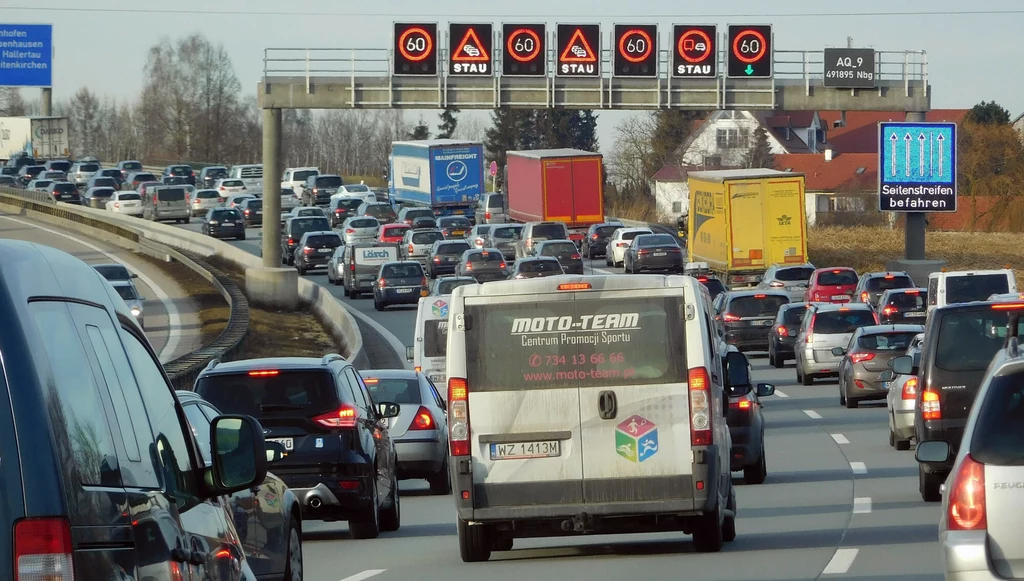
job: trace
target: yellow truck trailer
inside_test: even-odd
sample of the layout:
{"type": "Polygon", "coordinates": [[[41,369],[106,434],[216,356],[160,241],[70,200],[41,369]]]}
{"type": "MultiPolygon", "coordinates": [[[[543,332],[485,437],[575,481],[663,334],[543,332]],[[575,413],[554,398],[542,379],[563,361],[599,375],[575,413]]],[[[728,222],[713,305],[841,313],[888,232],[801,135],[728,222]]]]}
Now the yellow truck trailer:
{"type": "Polygon", "coordinates": [[[806,236],[805,187],[804,174],[765,169],[728,170],[688,172],[690,206],[688,220],[688,253],[690,262],[705,262],[728,285],[755,285],[769,266],[776,263],[802,264],[808,262],[806,236]]]}

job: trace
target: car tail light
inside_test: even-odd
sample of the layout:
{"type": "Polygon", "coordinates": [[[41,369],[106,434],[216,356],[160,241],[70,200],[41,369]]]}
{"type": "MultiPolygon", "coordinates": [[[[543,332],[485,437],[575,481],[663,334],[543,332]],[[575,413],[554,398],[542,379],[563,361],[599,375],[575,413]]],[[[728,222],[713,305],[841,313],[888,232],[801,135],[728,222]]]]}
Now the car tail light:
{"type": "Polygon", "coordinates": [[[221,191],[227,191],[227,188],[224,186],[222,186],[218,189],[221,191]]]}
{"type": "Polygon", "coordinates": [[[752,402],[748,400],[743,400],[736,402],[730,402],[730,408],[734,409],[745,410],[749,410],[752,406],[752,402]]]}
{"type": "Polygon", "coordinates": [[[251,214],[251,210],[247,209],[243,212],[247,215],[251,214]]]}
{"type": "Polygon", "coordinates": [[[963,459],[957,471],[951,480],[951,485],[946,488],[950,491],[949,496],[947,519],[949,530],[987,530],[985,483],[985,465],[974,460],[969,453],[963,459]]]}
{"type": "Polygon", "coordinates": [[[355,232],[355,230],[351,228],[347,228],[345,231],[346,234],[354,234],[355,232]]]}
{"type": "Polygon", "coordinates": [[[442,259],[438,256],[434,256],[433,261],[436,264],[440,264],[441,260],[442,259]]]}
{"type": "Polygon", "coordinates": [[[345,405],[337,410],[313,417],[313,421],[325,427],[332,428],[353,428],[356,426],[357,414],[355,408],[345,405]]]}
{"type": "Polygon", "coordinates": [[[417,411],[414,419],[409,429],[412,430],[432,430],[436,428],[436,423],[432,415],[428,409],[422,406],[417,411]]]}
{"type": "Polygon", "coordinates": [[[473,270],[473,266],[472,263],[467,261],[465,265],[465,269],[469,271],[473,270]]]}
{"type": "Polygon", "coordinates": [[[618,242],[617,241],[616,246],[621,248],[626,247],[630,244],[627,242],[618,242]]]}
{"type": "Polygon", "coordinates": [[[385,288],[387,287],[387,283],[385,278],[381,277],[378,281],[378,287],[381,288],[385,288]]]}
{"type": "Polygon", "coordinates": [[[599,237],[600,236],[596,233],[595,233],[591,235],[591,239],[593,240],[597,240],[599,237]]]}
{"type": "Polygon", "coordinates": [[[784,283],[783,283],[779,281],[773,281],[768,285],[771,287],[776,288],[780,288],[784,286],[784,283]]]}
{"type": "Polygon", "coordinates": [[[428,282],[426,277],[424,276],[421,280],[421,285],[422,287],[426,287],[428,286],[428,282]]]}
{"type": "Polygon", "coordinates": [[[19,581],[72,581],[75,577],[73,568],[71,535],[69,522],[62,518],[25,518],[16,522],[14,528],[14,578],[19,581]]]}
{"type": "Polygon", "coordinates": [[[723,317],[725,322],[736,322],[741,320],[741,317],[728,313],[726,313],[723,317]]]}
{"type": "Polygon", "coordinates": [[[581,255],[577,253],[574,254],[570,256],[572,257],[569,257],[573,260],[577,260],[581,259],[581,255]]]}
{"type": "Polygon", "coordinates": [[[777,327],[777,334],[781,337],[785,337],[789,336],[789,332],[787,328],[788,327],[782,326],[781,325],[777,327]]]}
{"type": "Polygon", "coordinates": [[[885,316],[890,316],[897,313],[898,309],[895,307],[891,305],[890,305],[883,308],[882,313],[885,316]]]}
{"type": "Polygon", "coordinates": [[[355,266],[355,262],[354,261],[350,263],[349,268],[351,272],[355,272],[356,268],[355,266]]]}
{"type": "Polygon", "coordinates": [[[295,240],[293,238],[289,237],[287,240],[287,244],[289,245],[293,245],[295,244],[295,240]]]}
{"type": "Polygon", "coordinates": [[[502,269],[506,269],[507,267],[507,263],[503,261],[499,264],[499,268],[502,269]]]}
{"type": "Polygon", "coordinates": [[[413,244],[410,243],[407,248],[407,252],[410,254],[412,254],[413,253],[415,249],[413,244]]]}
{"type": "Polygon", "coordinates": [[[650,254],[650,250],[646,249],[642,249],[638,251],[638,255],[645,255],[650,254]]]}
{"type": "Polygon", "coordinates": [[[851,362],[854,364],[872,360],[875,358],[875,353],[867,352],[857,352],[855,353],[851,353],[850,356],[851,362]]]}
{"type": "Polygon", "coordinates": [[[470,423],[468,403],[468,384],[465,378],[450,378],[448,384],[448,401],[449,411],[448,415],[450,450],[452,456],[468,456],[470,452],[470,423]]]}
{"type": "Polygon", "coordinates": [[[921,412],[922,411],[922,420],[938,420],[942,419],[941,404],[938,392],[927,389],[922,392],[921,412]]]}
{"type": "Polygon", "coordinates": [[[335,212],[336,214],[340,214],[343,213],[343,210],[339,208],[340,209],[336,209],[335,212]]]}
{"type": "Polygon", "coordinates": [[[711,396],[708,370],[703,367],[689,369],[688,377],[690,400],[690,413],[691,445],[698,446],[708,446],[713,444],[713,438],[711,412],[711,396]]]}
{"type": "Polygon", "coordinates": [[[357,490],[360,488],[360,484],[358,480],[341,480],[337,482],[343,490],[357,490]]]}
{"type": "Polygon", "coordinates": [[[870,297],[870,293],[865,291],[862,291],[860,295],[861,302],[866,302],[868,301],[870,297]]]}
{"type": "Polygon", "coordinates": [[[307,255],[312,254],[314,251],[314,249],[308,246],[303,249],[303,253],[307,255]]]}
{"type": "Polygon", "coordinates": [[[915,377],[911,377],[905,381],[903,385],[901,398],[904,400],[911,400],[916,399],[918,379],[915,377]]]}
{"type": "Polygon", "coordinates": [[[814,292],[813,295],[812,300],[816,302],[819,301],[823,301],[822,296],[818,292],[814,292]]]}
{"type": "MultiPolygon", "coordinates": [[[[485,219],[490,220],[491,218],[491,213],[489,212],[485,212],[485,219]]],[[[595,237],[596,239],[596,234],[595,237]]]]}
{"type": "Polygon", "coordinates": [[[114,208],[118,208],[120,207],[119,202],[114,202],[114,208]]]}

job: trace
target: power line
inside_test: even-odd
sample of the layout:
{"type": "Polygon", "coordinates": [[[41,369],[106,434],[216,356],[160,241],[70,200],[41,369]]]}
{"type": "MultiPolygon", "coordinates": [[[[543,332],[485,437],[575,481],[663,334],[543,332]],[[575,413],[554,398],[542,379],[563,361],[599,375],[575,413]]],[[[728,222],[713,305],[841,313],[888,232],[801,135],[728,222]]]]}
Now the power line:
{"type": "MultiPolygon", "coordinates": [[[[0,10],[23,10],[37,12],[78,13],[202,15],[247,16],[291,16],[365,18],[391,18],[395,19],[426,18],[438,18],[437,13],[412,14],[331,12],[313,11],[263,11],[231,10],[135,8],[55,7],[21,6],[4,6],[0,10]]],[[[999,16],[1024,14],[1024,9],[1006,9],[1000,10],[895,11],[852,12],[780,13],[735,13],[701,14],[700,20],[736,18],[817,18],[840,17],[914,17],[963,16],[999,16]]],[[[484,19],[511,18],[542,20],[557,18],[577,18],[580,14],[547,14],[543,15],[505,14],[477,14],[459,13],[458,18],[480,18],[484,19]]],[[[679,18],[679,13],[638,15],[634,14],[600,14],[588,13],[588,18],[608,18],[638,20],[679,18]]]]}

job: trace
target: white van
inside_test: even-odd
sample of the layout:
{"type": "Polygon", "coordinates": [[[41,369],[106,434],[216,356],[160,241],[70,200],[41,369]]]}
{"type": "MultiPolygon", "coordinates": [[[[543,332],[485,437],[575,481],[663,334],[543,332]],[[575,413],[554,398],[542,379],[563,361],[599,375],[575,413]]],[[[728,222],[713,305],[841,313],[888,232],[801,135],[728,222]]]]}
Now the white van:
{"type": "Polygon", "coordinates": [[[307,179],[311,176],[316,176],[321,173],[318,167],[301,167],[299,168],[287,168],[283,171],[281,181],[281,188],[288,188],[293,190],[300,200],[303,199],[303,195],[307,179]]]}
{"type": "Polygon", "coordinates": [[[455,289],[450,300],[447,355],[449,437],[454,495],[461,557],[465,561],[486,561],[493,550],[510,550],[516,536],[551,536],[676,530],[693,535],[697,551],[714,552],[735,537],[736,496],[730,473],[731,438],[725,416],[728,397],[708,291],[692,276],[616,275],[612,276],[560,276],[462,286],[455,289]]]}
{"type": "Polygon", "coordinates": [[[448,320],[451,299],[451,295],[437,295],[420,298],[419,302],[416,321],[414,343],[409,354],[415,370],[424,373],[436,386],[445,386],[447,381],[446,364],[448,320]]]}
{"type": "Polygon", "coordinates": [[[232,179],[241,179],[245,185],[247,190],[251,192],[256,191],[262,192],[263,164],[241,164],[232,166],[228,177],[232,179]]]}
{"type": "Polygon", "coordinates": [[[928,300],[927,311],[929,315],[936,308],[952,304],[979,301],[987,301],[991,295],[1013,293],[1018,293],[1014,273],[1011,269],[990,270],[938,272],[929,274],[928,287],[928,300]]]}

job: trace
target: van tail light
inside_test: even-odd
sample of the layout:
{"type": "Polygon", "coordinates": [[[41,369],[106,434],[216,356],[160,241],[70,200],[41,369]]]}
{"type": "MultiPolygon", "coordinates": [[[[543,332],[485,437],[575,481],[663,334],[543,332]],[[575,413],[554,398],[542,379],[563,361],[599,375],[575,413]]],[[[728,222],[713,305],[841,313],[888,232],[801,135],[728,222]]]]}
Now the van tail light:
{"type": "Polygon", "coordinates": [[[964,458],[958,469],[951,480],[951,486],[947,486],[949,493],[948,511],[947,518],[949,530],[987,530],[985,482],[985,465],[976,461],[969,453],[964,458]]]}
{"type": "Polygon", "coordinates": [[[449,408],[448,417],[450,451],[452,456],[468,456],[470,452],[470,423],[468,403],[468,384],[465,378],[450,378],[448,384],[448,404],[449,408]]]}
{"type": "Polygon", "coordinates": [[[789,336],[789,332],[787,327],[781,325],[777,327],[777,334],[781,337],[787,337],[789,336]]]}
{"type": "Polygon", "coordinates": [[[62,518],[29,518],[16,521],[14,528],[14,579],[18,581],[40,580],[55,581],[72,581],[75,577],[73,568],[71,535],[69,522],[62,518]]]}
{"type": "Polygon", "coordinates": [[[740,316],[733,315],[735,314],[726,313],[723,318],[725,322],[737,322],[741,320],[740,316]]]}
{"type": "Polygon", "coordinates": [[[868,302],[868,301],[870,297],[870,293],[865,291],[862,291],[860,296],[861,302],[868,302]]]}
{"type": "Polygon", "coordinates": [[[942,420],[941,405],[938,392],[933,390],[926,389],[922,393],[921,412],[922,410],[922,419],[926,421],[931,420],[942,420]]]}
{"type": "Polygon", "coordinates": [[[905,381],[903,385],[901,398],[904,400],[912,400],[916,399],[918,381],[916,377],[912,377],[905,381]]]}
{"type": "Polygon", "coordinates": [[[416,413],[415,417],[409,429],[412,430],[433,430],[437,426],[433,416],[427,408],[420,406],[416,413]]]}
{"type": "Polygon", "coordinates": [[[337,410],[313,417],[313,421],[325,427],[332,428],[353,428],[356,426],[357,414],[355,408],[346,405],[337,410]]]}
{"type": "Polygon", "coordinates": [[[355,263],[354,261],[350,263],[349,268],[351,272],[355,272],[356,268],[355,263]]]}
{"type": "Polygon", "coordinates": [[[689,369],[688,378],[690,401],[690,412],[691,446],[708,446],[714,443],[713,439],[711,409],[712,405],[708,369],[703,367],[689,369]]]}
{"type": "MultiPolygon", "coordinates": [[[[485,212],[485,219],[490,220],[491,218],[491,213],[489,212],[485,212]]],[[[596,234],[595,237],[596,239],[596,234]]]]}
{"type": "Polygon", "coordinates": [[[849,355],[852,363],[854,364],[872,360],[875,358],[875,353],[867,352],[856,352],[849,355]]]}
{"type": "Polygon", "coordinates": [[[355,232],[355,230],[351,228],[347,228],[345,231],[346,234],[354,234],[355,232]]]}
{"type": "Polygon", "coordinates": [[[387,283],[385,278],[381,277],[378,281],[378,287],[381,288],[385,288],[387,287],[387,283]]]}

